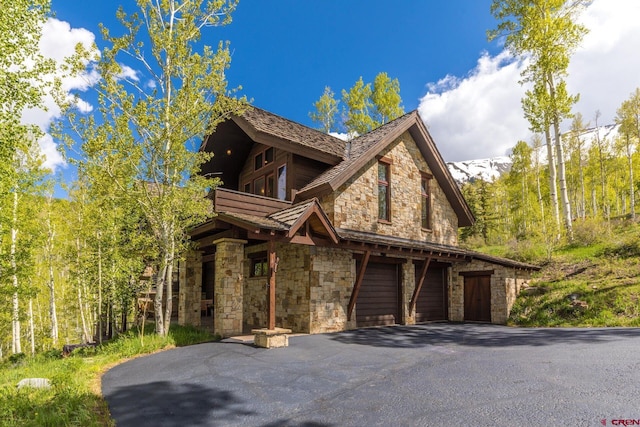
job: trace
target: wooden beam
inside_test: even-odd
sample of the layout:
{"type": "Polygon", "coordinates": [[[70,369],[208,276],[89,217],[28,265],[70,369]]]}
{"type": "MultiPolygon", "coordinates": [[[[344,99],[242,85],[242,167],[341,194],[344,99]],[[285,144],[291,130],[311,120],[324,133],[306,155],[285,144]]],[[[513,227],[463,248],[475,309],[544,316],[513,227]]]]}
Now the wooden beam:
{"type": "Polygon", "coordinates": [[[348,307],[347,319],[351,321],[351,315],[357,299],[360,287],[361,287],[366,269],[370,257],[371,251],[366,251],[364,255],[363,259],[357,272],[356,279],[351,295],[348,307]]]}
{"type": "Polygon", "coordinates": [[[268,276],[269,276],[267,297],[268,319],[267,329],[271,330],[275,329],[275,320],[276,298],[276,276],[278,260],[275,251],[275,244],[273,240],[268,241],[268,261],[269,265],[268,276]]]}
{"type": "Polygon", "coordinates": [[[417,303],[417,299],[426,278],[427,271],[432,258],[427,258],[424,263],[419,275],[419,279],[414,291],[410,304],[409,311],[410,316],[414,311],[417,303]]]}

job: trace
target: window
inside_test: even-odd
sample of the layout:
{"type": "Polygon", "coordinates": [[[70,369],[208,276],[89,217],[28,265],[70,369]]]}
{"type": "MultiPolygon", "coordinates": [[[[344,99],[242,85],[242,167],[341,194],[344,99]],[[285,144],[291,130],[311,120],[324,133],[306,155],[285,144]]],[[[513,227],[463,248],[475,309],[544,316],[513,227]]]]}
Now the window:
{"type": "Polygon", "coordinates": [[[247,193],[251,193],[251,183],[245,183],[244,186],[244,192],[247,193]]]}
{"type": "Polygon", "coordinates": [[[378,219],[384,221],[390,221],[390,164],[379,160],[378,165],[378,219]]]}
{"type": "Polygon", "coordinates": [[[268,263],[266,258],[257,258],[252,260],[251,277],[259,277],[268,275],[268,263]]]}
{"type": "Polygon", "coordinates": [[[271,164],[274,160],[274,147],[270,147],[255,155],[254,160],[254,170],[256,171],[267,165],[271,164]]]}
{"type": "Polygon", "coordinates": [[[265,193],[264,195],[268,197],[274,197],[275,191],[275,181],[274,176],[275,175],[271,174],[266,176],[266,188],[265,193]]]}
{"type": "Polygon", "coordinates": [[[427,229],[431,229],[431,200],[430,187],[431,175],[423,174],[421,178],[421,227],[427,229]]]}
{"type": "Polygon", "coordinates": [[[263,165],[263,153],[261,152],[255,156],[254,163],[254,170],[259,170],[263,165]]]}
{"type": "Polygon", "coordinates": [[[270,147],[266,149],[264,153],[264,164],[265,166],[273,162],[274,158],[274,151],[273,147],[270,147]]]}
{"type": "Polygon", "coordinates": [[[264,176],[259,178],[254,181],[254,194],[260,195],[263,196],[265,195],[265,178],[264,176]]]}
{"type": "Polygon", "coordinates": [[[262,251],[260,252],[247,255],[251,259],[251,264],[250,277],[258,277],[267,276],[269,272],[268,269],[268,260],[266,251],[262,251]]]}
{"type": "Polygon", "coordinates": [[[279,167],[277,171],[277,198],[281,200],[286,200],[286,164],[279,167]]]}

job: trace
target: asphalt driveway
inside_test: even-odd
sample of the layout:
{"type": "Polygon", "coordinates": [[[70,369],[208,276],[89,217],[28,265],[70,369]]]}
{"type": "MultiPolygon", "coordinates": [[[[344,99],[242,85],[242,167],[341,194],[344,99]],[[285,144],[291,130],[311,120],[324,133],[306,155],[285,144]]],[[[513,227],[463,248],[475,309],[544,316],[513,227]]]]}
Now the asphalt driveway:
{"type": "Polygon", "coordinates": [[[236,343],[210,343],[175,349],[136,359],[111,369],[102,378],[102,391],[109,404],[112,415],[119,427],[170,426],[294,426],[585,426],[616,425],[616,420],[640,420],[640,329],[519,329],[490,325],[464,324],[429,324],[363,329],[339,333],[292,337],[288,348],[267,350],[236,343]]]}

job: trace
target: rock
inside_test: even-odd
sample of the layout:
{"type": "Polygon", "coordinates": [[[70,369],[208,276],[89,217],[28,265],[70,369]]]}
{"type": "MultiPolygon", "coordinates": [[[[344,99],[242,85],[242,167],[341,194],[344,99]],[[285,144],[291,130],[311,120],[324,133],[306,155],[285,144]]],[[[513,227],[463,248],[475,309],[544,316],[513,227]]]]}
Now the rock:
{"type": "Polygon", "coordinates": [[[47,389],[51,387],[50,380],[46,378],[26,378],[19,381],[17,385],[18,389],[26,387],[35,388],[47,389]]]}

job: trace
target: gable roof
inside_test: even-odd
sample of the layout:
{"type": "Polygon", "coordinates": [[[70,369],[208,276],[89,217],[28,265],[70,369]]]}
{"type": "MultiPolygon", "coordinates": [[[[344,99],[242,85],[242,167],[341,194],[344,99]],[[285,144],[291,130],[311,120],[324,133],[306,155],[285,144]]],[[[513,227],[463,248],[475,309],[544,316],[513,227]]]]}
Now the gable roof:
{"type": "Polygon", "coordinates": [[[330,164],[336,164],[343,160],[346,142],[338,138],[287,119],[253,106],[239,116],[233,116],[232,120],[238,124],[247,135],[257,142],[294,152],[302,150],[306,156],[330,164]]]}
{"type": "Polygon", "coordinates": [[[293,238],[307,221],[311,230],[319,235],[326,236],[336,245],[339,240],[339,236],[316,198],[314,198],[274,212],[266,216],[233,211],[227,211],[217,212],[216,219],[235,225],[241,228],[255,232],[256,229],[285,232],[287,238],[293,238]]]}
{"type": "Polygon", "coordinates": [[[471,226],[475,220],[471,211],[449,171],[443,159],[418,113],[414,110],[366,134],[354,139],[347,148],[346,157],[343,161],[326,171],[304,187],[296,195],[296,200],[303,200],[310,197],[318,197],[336,190],[370,161],[406,131],[410,133],[430,169],[457,215],[459,226],[471,226]]]}

